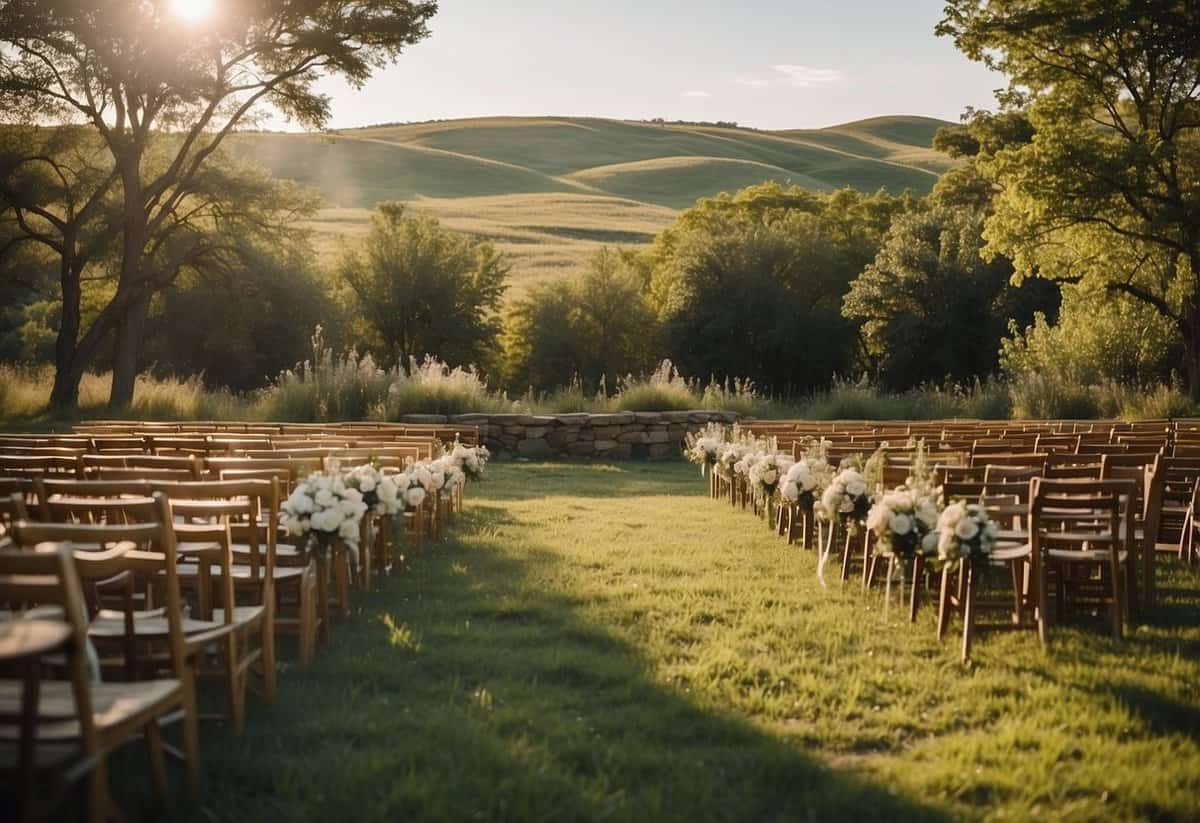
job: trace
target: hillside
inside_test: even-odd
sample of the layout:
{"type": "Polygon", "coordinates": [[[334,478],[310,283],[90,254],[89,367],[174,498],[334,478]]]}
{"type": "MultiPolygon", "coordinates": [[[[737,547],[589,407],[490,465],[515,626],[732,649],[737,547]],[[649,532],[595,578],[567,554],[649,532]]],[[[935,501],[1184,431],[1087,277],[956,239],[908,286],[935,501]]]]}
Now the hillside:
{"type": "Polygon", "coordinates": [[[235,149],[278,174],[320,188],[330,205],[315,224],[325,250],[335,248],[337,237],[364,232],[369,211],[380,200],[404,200],[439,216],[454,227],[491,240],[514,258],[514,281],[519,286],[569,269],[594,249],[606,244],[636,245],[647,242],[677,213],[700,198],[770,180],[826,191],[850,185],[868,192],[878,189],[928,191],[950,161],[930,148],[934,132],[946,122],[922,117],[883,117],[817,130],[767,131],[578,118],[486,118],[346,130],[331,134],[248,133],[235,136],[235,149]]]}

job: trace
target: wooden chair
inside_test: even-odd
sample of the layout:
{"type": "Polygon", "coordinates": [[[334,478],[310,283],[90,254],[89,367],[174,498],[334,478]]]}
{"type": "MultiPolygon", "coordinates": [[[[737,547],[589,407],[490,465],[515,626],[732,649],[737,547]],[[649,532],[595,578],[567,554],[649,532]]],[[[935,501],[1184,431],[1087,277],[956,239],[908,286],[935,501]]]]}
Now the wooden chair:
{"type": "Polygon", "coordinates": [[[941,576],[937,631],[939,640],[943,639],[952,613],[958,614],[962,622],[962,663],[969,660],[975,634],[982,630],[1033,628],[1024,618],[1029,599],[1032,548],[1019,529],[1019,524],[1028,511],[1028,505],[1016,494],[1003,495],[984,495],[979,500],[991,519],[1003,529],[987,562],[964,560],[954,569],[943,569],[941,576]],[[978,589],[983,572],[989,566],[1007,566],[1012,582],[1012,597],[1004,600],[979,600],[978,589]],[[998,612],[1006,615],[1006,621],[978,623],[981,612],[998,612]]]}
{"type": "Polygon", "coordinates": [[[1053,577],[1056,593],[1056,614],[1059,622],[1065,618],[1068,597],[1109,604],[1113,637],[1120,638],[1123,632],[1123,621],[1128,608],[1127,592],[1134,583],[1134,572],[1129,545],[1132,538],[1133,500],[1136,494],[1135,484],[1128,481],[1050,480],[1036,477],[1032,482],[1028,530],[1032,555],[1032,577],[1036,591],[1036,618],[1039,636],[1044,646],[1048,645],[1048,620],[1049,592],[1053,577]]]}
{"type": "Polygon", "coordinates": [[[154,761],[153,775],[156,787],[165,793],[165,772],[154,752],[160,748],[184,761],[193,795],[199,794],[199,738],[193,663],[210,643],[218,641],[225,631],[222,627],[202,626],[184,616],[183,601],[176,572],[175,544],[170,527],[171,510],[165,496],[124,500],[127,510],[144,522],[105,525],[18,523],[13,528],[14,543],[28,551],[48,542],[69,542],[74,550],[74,567],[84,582],[85,600],[90,618],[87,634],[102,654],[115,651],[124,661],[122,668],[129,681],[159,680],[164,674],[178,683],[179,697],[171,706],[171,712],[181,708],[182,750],[158,745],[157,739],[148,739],[154,761]],[[125,579],[130,590],[139,587],[160,600],[144,604],[151,608],[138,614],[128,600],[123,610],[109,611],[87,593],[100,580],[125,579]]]}
{"type": "MultiPolygon", "coordinates": [[[[87,661],[87,609],[70,544],[42,544],[37,551],[0,550],[0,602],[21,602],[53,607],[58,617],[49,617],[43,607],[36,619],[11,618],[0,646],[18,645],[23,641],[36,652],[19,658],[20,679],[0,679],[0,771],[6,783],[15,778],[20,797],[17,818],[32,821],[40,811],[50,812],[66,787],[87,779],[87,819],[98,822],[121,817],[108,791],[107,755],[138,736],[144,737],[150,757],[152,782],[161,802],[167,797],[167,779],[161,725],[177,714],[194,715],[194,697],[182,652],[182,633],[174,632],[171,645],[177,677],[130,683],[101,683],[90,680],[87,661]],[[47,651],[60,655],[51,670],[42,664],[47,651]],[[46,671],[65,670],[66,680],[44,679],[46,671]]],[[[198,761],[194,757],[187,760],[189,782],[196,787],[198,761]]]]}
{"type": "MultiPolygon", "coordinates": [[[[265,606],[269,612],[263,620],[272,625],[275,634],[296,635],[300,659],[306,663],[312,659],[319,630],[323,628],[318,603],[318,582],[314,565],[310,562],[281,567],[276,560],[279,535],[280,485],[278,477],[267,479],[243,479],[178,483],[152,482],[151,487],[168,495],[172,501],[177,514],[211,520],[214,516],[210,503],[226,501],[232,505],[226,515],[229,520],[232,559],[231,576],[232,591],[238,601],[265,606]]],[[[264,692],[268,698],[275,694],[274,643],[263,636],[264,658],[262,668],[264,692]]],[[[223,582],[223,571],[217,570],[218,580],[223,582]]]]}
{"type": "MultiPolygon", "coordinates": [[[[194,585],[197,617],[184,618],[182,624],[195,675],[224,681],[229,721],[236,733],[241,731],[244,719],[246,671],[263,656],[262,646],[255,648],[249,641],[252,637],[269,638],[273,646],[273,635],[264,630],[264,606],[235,606],[231,597],[222,599],[220,615],[212,615],[212,585],[208,576],[209,564],[216,563],[227,580],[230,576],[231,558],[229,524],[176,524],[172,506],[165,495],[154,491],[151,498],[86,496],[101,491],[97,484],[45,481],[39,502],[52,522],[40,524],[18,524],[14,528],[15,539],[24,545],[46,541],[72,540],[78,549],[88,544],[110,545],[122,539],[121,531],[149,521],[160,527],[158,551],[174,558],[169,574],[173,586],[181,588],[184,581],[194,585]],[[177,560],[185,556],[196,562],[195,566],[181,565],[177,560]],[[161,508],[146,505],[148,500],[161,501],[161,508]],[[159,516],[167,517],[163,523],[156,522],[159,516]],[[210,656],[209,646],[219,653],[210,656]],[[176,531],[185,536],[177,541],[176,531]]],[[[100,610],[89,631],[96,643],[121,644],[127,676],[135,676],[147,665],[138,648],[162,640],[168,628],[162,610],[154,606],[157,581],[149,580],[138,586],[127,585],[122,610],[100,610]]],[[[97,583],[95,599],[111,602],[111,575],[87,574],[81,565],[81,574],[97,583]]],[[[130,494],[147,485],[136,482],[126,488],[130,494]]],[[[217,511],[216,517],[227,517],[227,511],[217,511]]],[[[77,557],[91,559],[84,551],[77,557]]]]}

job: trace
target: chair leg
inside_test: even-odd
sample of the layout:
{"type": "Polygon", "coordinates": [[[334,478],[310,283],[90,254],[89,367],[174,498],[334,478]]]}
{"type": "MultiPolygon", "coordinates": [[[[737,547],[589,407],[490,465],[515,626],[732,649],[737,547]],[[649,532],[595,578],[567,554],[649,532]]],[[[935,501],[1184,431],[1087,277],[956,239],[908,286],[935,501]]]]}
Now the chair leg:
{"type": "Polygon", "coordinates": [[[976,581],[973,563],[968,560],[964,562],[964,572],[966,581],[963,604],[963,629],[962,662],[965,663],[969,660],[974,630],[975,594],[976,581]]]}
{"type": "Polygon", "coordinates": [[[1039,638],[1044,649],[1048,647],[1048,638],[1046,629],[1047,611],[1048,606],[1047,597],[1046,573],[1043,566],[1040,574],[1034,577],[1032,581],[1037,589],[1037,602],[1036,617],[1039,638]]]}
{"type": "Polygon", "coordinates": [[[245,679],[244,674],[238,671],[238,645],[235,633],[228,636],[225,641],[225,658],[226,676],[225,681],[230,725],[235,735],[240,735],[244,727],[244,699],[245,679]]]}
{"type": "Polygon", "coordinates": [[[104,755],[100,755],[98,760],[87,779],[87,806],[86,817],[89,823],[105,823],[109,820],[112,807],[109,793],[107,760],[104,755]]]}
{"type": "Polygon", "coordinates": [[[275,636],[275,597],[273,589],[268,589],[267,595],[264,599],[264,613],[262,617],[261,638],[262,658],[261,656],[263,696],[267,701],[273,701],[276,695],[277,682],[275,636]]]}
{"type": "Polygon", "coordinates": [[[1020,560],[1014,560],[1009,563],[1013,588],[1014,602],[1013,621],[1014,625],[1020,625],[1023,618],[1023,592],[1024,588],[1022,576],[1022,569],[1024,565],[1020,560]]]}
{"type": "MultiPolygon", "coordinates": [[[[1121,569],[1117,558],[1113,555],[1110,559],[1111,594],[1112,600],[1111,609],[1114,638],[1118,639],[1122,638],[1124,602],[1129,596],[1129,591],[1122,583],[1121,569]]],[[[1133,561],[1131,556],[1126,564],[1127,570],[1133,561]]]]}
{"type": "Polygon", "coordinates": [[[159,804],[166,804],[168,796],[168,784],[164,751],[161,730],[156,717],[146,724],[143,730],[146,743],[153,787],[159,804]]]}
{"type": "Polygon", "coordinates": [[[949,569],[943,569],[941,576],[937,623],[937,636],[939,641],[943,641],[948,621],[948,614],[950,606],[949,588],[951,572],[949,569]]]}
{"type": "Polygon", "coordinates": [[[182,728],[182,742],[189,793],[194,801],[198,801],[200,797],[200,762],[198,709],[196,699],[194,676],[189,673],[183,687],[182,706],[183,713],[182,728]]]}

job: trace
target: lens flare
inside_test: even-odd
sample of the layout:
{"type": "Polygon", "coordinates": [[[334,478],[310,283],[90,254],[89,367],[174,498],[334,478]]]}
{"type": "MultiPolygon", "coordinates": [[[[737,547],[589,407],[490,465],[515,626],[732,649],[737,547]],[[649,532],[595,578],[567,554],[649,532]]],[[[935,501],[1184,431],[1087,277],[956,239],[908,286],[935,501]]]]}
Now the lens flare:
{"type": "Polygon", "coordinates": [[[173,14],[187,21],[196,22],[209,18],[213,14],[215,7],[215,0],[171,0],[170,5],[173,14]]]}

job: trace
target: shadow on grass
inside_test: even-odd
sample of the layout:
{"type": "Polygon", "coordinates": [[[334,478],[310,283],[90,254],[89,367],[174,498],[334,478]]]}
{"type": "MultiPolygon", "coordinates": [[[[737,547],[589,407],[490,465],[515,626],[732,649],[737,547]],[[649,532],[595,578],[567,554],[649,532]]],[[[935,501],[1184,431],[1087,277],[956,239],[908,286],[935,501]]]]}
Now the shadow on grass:
{"type": "MultiPolygon", "coordinates": [[[[836,770],[758,730],[740,718],[705,710],[668,685],[658,682],[633,647],[580,614],[588,605],[543,583],[563,559],[546,547],[506,539],[504,552],[490,544],[490,532],[512,521],[505,508],[474,504],[454,527],[465,539],[438,547],[415,563],[410,572],[359,598],[360,607],[349,621],[334,626],[333,642],[309,669],[291,671],[281,680],[281,695],[273,706],[252,702],[246,734],[236,739],[220,728],[203,729],[205,792],[197,807],[177,793],[171,811],[176,819],[219,821],[250,820],[823,820],[846,819],[939,820],[947,816],[848,772],[836,770]]],[[[143,756],[135,748],[122,767],[127,789],[148,785],[137,773],[143,756]]]]}

